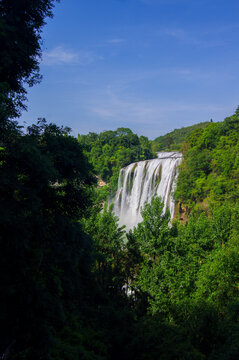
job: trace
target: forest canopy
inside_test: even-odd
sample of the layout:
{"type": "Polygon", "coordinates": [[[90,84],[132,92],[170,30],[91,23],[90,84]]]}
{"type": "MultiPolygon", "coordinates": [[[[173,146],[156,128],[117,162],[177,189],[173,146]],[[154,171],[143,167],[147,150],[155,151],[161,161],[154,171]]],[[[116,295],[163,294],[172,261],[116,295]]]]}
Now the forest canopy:
{"type": "Polygon", "coordinates": [[[184,146],[184,159],[180,168],[175,198],[184,205],[187,212],[194,210],[203,210],[207,211],[210,207],[216,207],[226,203],[232,204],[238,203],[239,193],[239,107],[232,116],[228,117],[222,122],[208,124],[204,129],[200,128],[194,131],[189,137],[188,141],[184,146]]]}
{"type": "Polygon", "coordinates": [[[121,168],[135,162],[154,158],[156,155],[151,148],[151,143],[146,136],[139,136],[135,134],[128,128],[119,128],[115,131],[105,131],[99,134],[94,133],[90,133],[87,135],[78,135],[78,140],[81,145],[84,146],[85,153],[96,172],[106,183],[110,182],[111,190],[115,191],[117,188],[118,175],[121,168]]]}

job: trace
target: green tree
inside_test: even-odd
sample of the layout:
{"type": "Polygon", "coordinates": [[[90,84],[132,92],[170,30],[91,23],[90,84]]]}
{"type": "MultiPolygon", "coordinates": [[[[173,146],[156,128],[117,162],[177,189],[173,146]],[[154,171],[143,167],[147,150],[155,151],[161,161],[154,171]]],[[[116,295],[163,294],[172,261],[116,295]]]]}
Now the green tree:
{"type": "Polygon", "coordinates": [[[1,338],[0,347],[3,353],[10,344],[14,343],[14,351],[16,358],[31,359],[50,359],[51,350],[56,346],[60,331],[84,302],[84,298],[87,288],[87,283],[85,279],[89,278],[91,262],[90,255],[90,241],[79,225],[78,220],[87,210],[91,204],[91,186],[95,181],[88,163],[77,140],[68,135],[68,129],[60,128],[51,124],[47,125],[45,121],[41,121],[37,126],[29,127],[27,135],[18,135],[0,151],[0,166],[1,170],[0,185],[0,233],[1,263],[0,280],[2,287],[0,299],[1,315],[1,323],[4,329],[4,334],[1,338]]]}
{"type": "Polygon", "coordinates": [[[41,78],[39,74],[39,60],[41,56],[41,34],[42,28],[45,23],[45,17],[51,17],[55,0],[21,0],[20,2],[16,0],[2,0],[0,4],[0,38],[1,48],[0,71],[0,106],[1,122],[8,117],[15,117],[19,115],[22,109],[25,109],[26,91],[24,84],[31,86],[39,82],[41,78]]]}
{"type": "Polygon", "coordinates": [[[238,181],[239,167],[238,148],[239,144],[238,140],[239,128],[239,112],[237,108],[235,114],[220,123],[210,123],[203,129],[197,129],[189,136],[188,143],[180,169],[175,197],[179,201],[186,207],[188,213],[197,210],[203,211],[206,210],[209,212],[211,208],[215,208],[222,205],[225,201],[231,205],[238,201],[238,181]]]}
{"type": "Polygon", "coordinates": [[[151,204],[145,204],[144,208],[142,209],[141,213],[143,220],[134,230],[134,235],[139,243],[141,251],[151,259],[156,257],[159,253],[159,249],[164,245],[169,234],[169,230],[168,225],[170,218],[170,214],[168,209],[164,215],[163,210],[164,205],[158,197],[152,199],[151,204]]]}
{"type": "Polygon", "coordinates": [[[93,165],[96,173],[105,181],[109,183],[110,191],[112,195],[117,189],[118,177],[120,169],[128,165],[133,162],[149,159],[156,157],[156,154],[152,152],[151,144],[147,137],[139,137],[127,128],[120,128],[115,131],[105,131],[99,134],[91,133],[87,135],[78,135],[78,141],[84,146],[85,152],[89,160],[93,165]]]}
{"type": "Polygon", "coordinates": [[[111,207],[108,211],[105,205],[104,211],[102,212],[97,211],[93,213],[91,217],[87,219],[85,219],[83,223],[85,232],[91,236],[93,240],[94,252],[94,272],[98,283],[104,292],[112,296],[115,296],[121,293],[125,281],[122,269],[123,264],[122,263],[124,247],[124,227],[118,228],[117,219],[113,213],[111,207]]]}

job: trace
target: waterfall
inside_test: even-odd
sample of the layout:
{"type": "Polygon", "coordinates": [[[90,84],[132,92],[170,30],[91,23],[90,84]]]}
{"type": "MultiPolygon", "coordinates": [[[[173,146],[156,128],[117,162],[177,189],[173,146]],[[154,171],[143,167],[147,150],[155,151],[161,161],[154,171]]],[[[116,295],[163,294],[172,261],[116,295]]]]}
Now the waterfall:
{"type": "Polygon", "coordinates": [[[175,182],[177,175],[177,168],[182,159],[182,155],[178,152],[159,152],[157,159],[142,161],[133,163],[122,169],[120,171],[118,183],[118,189],[114,201],[114,214],[119,217],[119,226],[126,225],[127,230],[132,229],[138,222],[142,221],[140,210],[145,204],[150,202],[154,195],[160,196],[164,204],[164,213],[168,207],[172,218],[174,214],[175,207],[172,195],[172,193],[175,187],[175,182]]]}

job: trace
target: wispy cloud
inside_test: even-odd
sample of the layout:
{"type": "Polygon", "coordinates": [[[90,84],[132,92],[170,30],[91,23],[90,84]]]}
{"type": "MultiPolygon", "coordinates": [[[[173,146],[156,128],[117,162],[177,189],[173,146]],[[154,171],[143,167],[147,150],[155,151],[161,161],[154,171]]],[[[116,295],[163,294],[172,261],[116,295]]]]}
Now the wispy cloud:
{"type": "Polygon", "coordinates": [[[154,5],[169,4],[182,3],[199,4],[207,2],[209,0],[139,0],[139,2],[150,5],[154,5]]]}
{"type": "Polygon", "coordinates": [[[166,35],[173,38],[180,39],[184,39],[187,35],[185,31],[186,30],[180,29],[171,28],[173,29],[168,28],[164,30],[160,33],[166,35]]]}
{"type": "Polygon", "coordinates": [[[222,39],[214,36],[218,32],[214,29],[205,29],[203,30],[193,29],[171,28],[162,28],[153,31],[153,34],[160,37],[165,38],[165,37],[179,42],[182,44],[192,45],[200,47],[208,48],[213,47],[222,46],[226,43],[222,39]]]}
{"type": "Polygon", "coordinates": [[[97,58],[94,53],[86,51],[82,51],[78,52],[74,50],[67,49],[63,46],[61,45],[56,47],[49,51],[45,51],[43,54],[43,64],[46,65],[54,65],[69,64],[73,64],[86,65],[94,62],[97,58]]]}
{"type": "MultiPolygon", "coordinates": [[[[206,81],[214,80],[218,77],[218,73],[217,72],[209,71],[205,71],[197,69],[183,68],[173,68],[171,69],[167,69],[168,73],[178,77],[178,78],[182,80],[196,82],[205,80],[206,81]]],[[[226,72],[224,75],[225,76],[229,76],[226,72]]]]}
{"type": "Polygon", "coordinates": [[[108,43],[115,44],[117,44],[125,42],[125,39],[121,38],[115,38],[108,40],[108,43]]]}
{"type": "MultiPolygon", "coordinates": [[[[149,81],[159,85],[156,86],[160,86],[160,82],[165,81],[165,77],[167,79],[167,83],[177,81],[181,81],[182,87],[185,83],[185,81],[195,82],[195,86],[200,81],[209,84],[209,82],[215,82],[218,78],[219,74],[218,71],[210,69],[205,70],[201,68],[179,67],[163,67],[156,69],[152,70],[136,71],[132,71],[125,73],[127,74],[121,73],[115,83],[121,91],[125,91],[129,87],[134,87],[137,89],[138,86],[142,87],[145,81],[149,81]]],[[[227,80],[232,78],[234,76],[228,71],[224,71],[224,73],[220,74],[220,78],[227,80]]]]}
{"type": "Polygon", "coordinates": [[[192,103],[187,103],[179,101],[167,101],[158,99],[158,100],[153,99],[149,101],[143,101],[142,98],[132,97],[126,97],[112,90],[111,86],[108,86],[106,90],[103,93],[99,94],[97,100],[95,99],[88,103],[88,111],[92,114],[94,114],[103,120],[111,122],[120,119],[122,123],[141,124],[151,124],[152,126],[160,121],[164,121],[169,118],[173,117],[173,113],[179,115],[179,113],[187,114],[192,114],[199,111],[207,113],[213,113],[224,110],[222,109],[224,108],[214,104],[192,103]]]}
{"type": "Polygon", "coordinates": [[[153,120],[154,116],[154,111],[153,107],[149,104],[143,103],[141,101],[137,101],[137,99],[126,99],[122,96],[113,91],[111,86],[107,86],[107,88],[100,94],[98,94],[98,98],[96,101],[94,98],[89,106],[89,111],[103,119],[122,119],[122,121],[129,121],[129,117],[132,123],[143,123],[147,119],[149,123],[153,120]]]}

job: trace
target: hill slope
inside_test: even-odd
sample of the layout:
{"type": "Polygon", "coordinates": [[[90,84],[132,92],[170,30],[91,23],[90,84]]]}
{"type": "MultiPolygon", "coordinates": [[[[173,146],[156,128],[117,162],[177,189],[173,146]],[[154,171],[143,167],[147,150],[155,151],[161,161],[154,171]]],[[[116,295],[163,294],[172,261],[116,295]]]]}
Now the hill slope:
{"type": "Polygon", "coordinates": [[[180,168],[176,192],[175,193],[176,199],[184,205],[189,213],[193,210],[206,210],[212,207],[217,207],[227,203],[230,207],[234,204],[238,203],[239,193],[239,155],[239,107],[233,115],[222,122],[214,123],[210,123],[203,129],[197,129],[190,135],[188,140],[184,147],[184,158],[180,168]]]}
{"type": "Polygon", "coordinates": [[[157,137],[156,139],[152,141],[152,146],[154,151],[163,151],[161,150],[168,151],[181,150],[181,144],[187,140],[192,132],[197,129],[205,128],[210,122],[202,122],[191,126],[185,127],[179,128],[181,129],[176,129],[169,133],[165,135],[157,137]]]}

